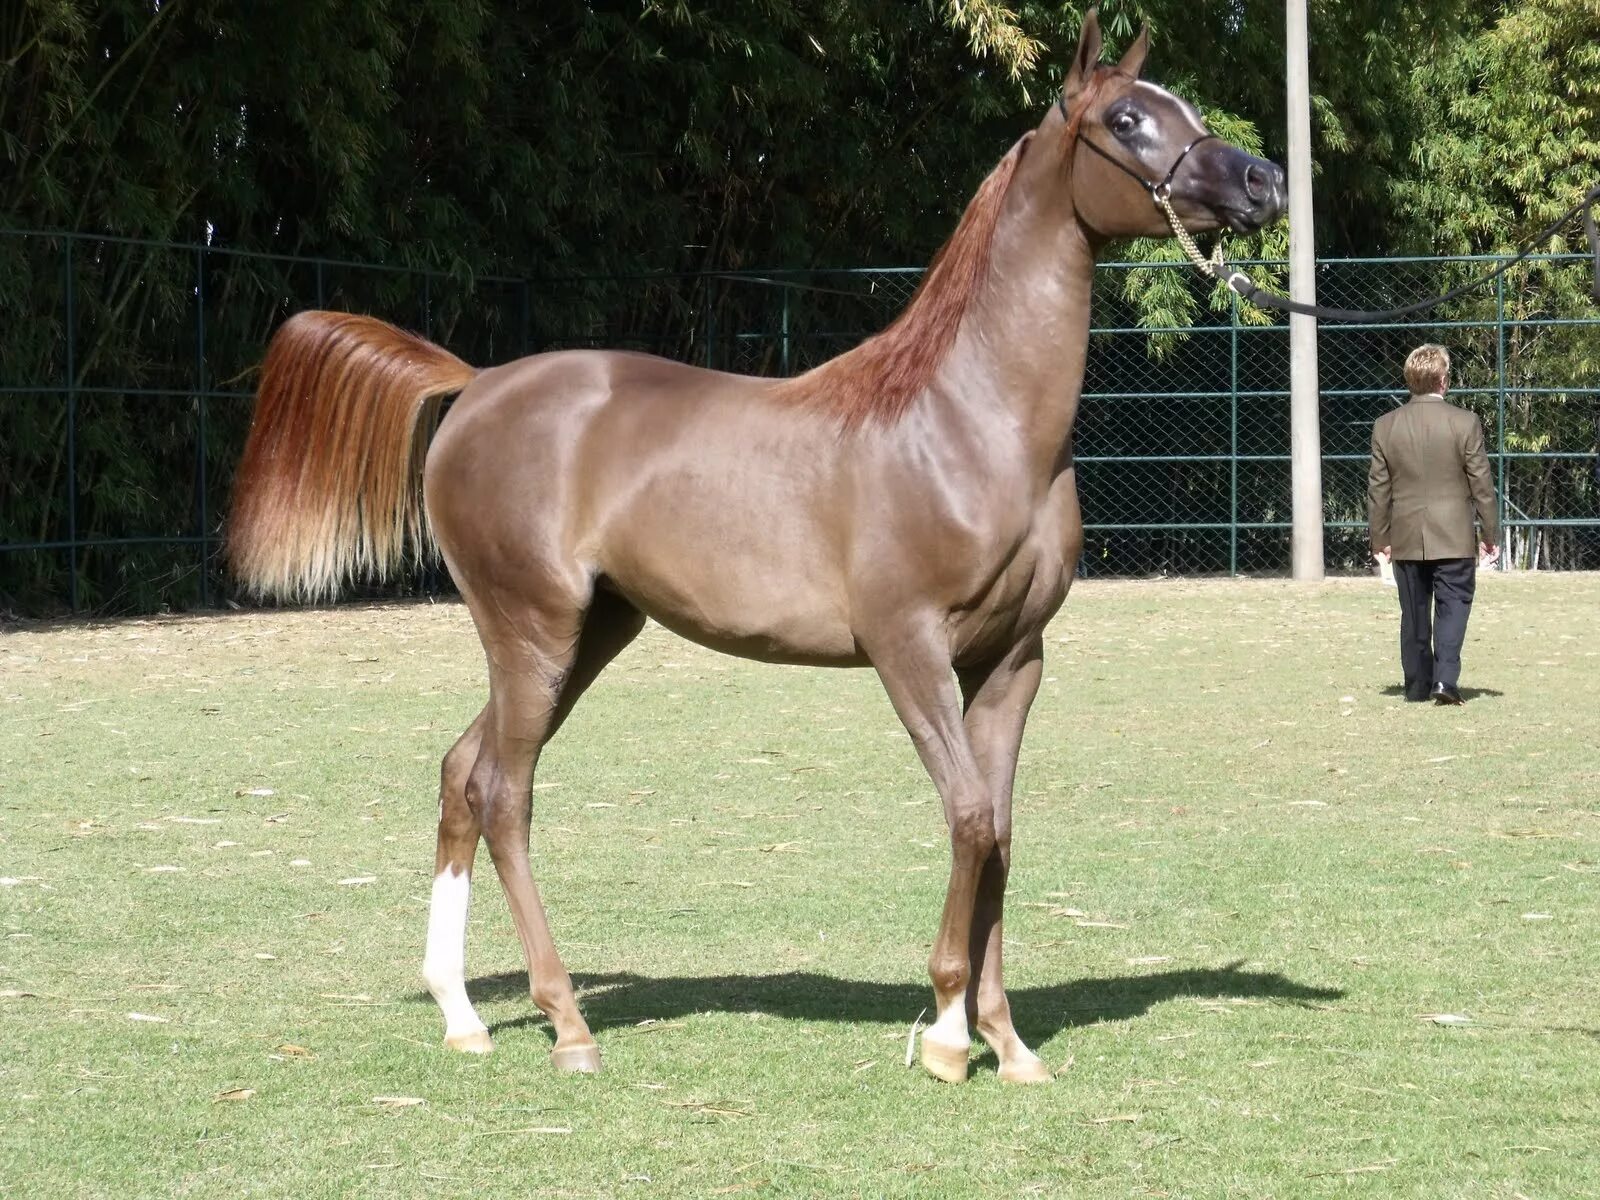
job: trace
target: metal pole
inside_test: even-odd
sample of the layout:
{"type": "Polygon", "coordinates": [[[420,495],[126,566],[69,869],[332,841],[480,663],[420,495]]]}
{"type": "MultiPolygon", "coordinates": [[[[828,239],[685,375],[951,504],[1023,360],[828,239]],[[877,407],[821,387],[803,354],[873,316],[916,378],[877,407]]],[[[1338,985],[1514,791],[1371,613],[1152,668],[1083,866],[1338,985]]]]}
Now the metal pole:
{"type": "Polygon", "coordinates": [[[75,348],[75,278],[73,266],[73,239],[70,235],[65,238],[64,269],[65,299],[65,340],[67,469],[66,474],[67,496],[69,580],[69,607],[74,614],[79,609],[77,524],[76,375],[75,348]]]}
{"type": "Polygon", "coordinates": [[[196,308],[197,312],[196,355],[196,381],[198,404],[197,458],[198,515],[200,604],[202,608],[209,607],[208,557],[209,545],[206,456],[207,430],[206,375],[205,352],[206,341],[205,318],[205,304],[204,249],[199,247],[196,252],[196,308]]]}
{"type": "Polygon", "coordinates": [[[1238,500],[1239,408],[1238,387],[1239,365],[1239,296],[1231,294],[1230,406],[1231,411],[1230,496],[1230,575],[1238,575],[1238,546],[1239,524],[1238,500]]]}
{"type": "MultiPolygon", "coordinates": [[[[1323,515],[1317,361],[1317,331],[1314,317],[1290,315],[1291,394],[1291,465],[1293,502],[1292,573],[1296,580],[1321,580],[1324,576],[1323,515]]],[[[1286,0],[1290,238],[1290,292],[1294,301],[1315,304],[1315,253],[1313,220],[1306,0],[1286,0]]]]}
{"type": "Polygon", "coordinates": [[[1502,571],[1508,569],[1509,550],[1506,545],[1506,524],[1507,512],[1505,466],[1506,424],[1505,300],[1504,287],[1505,277],[1503,273],[1496,279],[1497,325],[1497,504],[1500,530],[1501,550],[1497,566],[1502,571]]]}

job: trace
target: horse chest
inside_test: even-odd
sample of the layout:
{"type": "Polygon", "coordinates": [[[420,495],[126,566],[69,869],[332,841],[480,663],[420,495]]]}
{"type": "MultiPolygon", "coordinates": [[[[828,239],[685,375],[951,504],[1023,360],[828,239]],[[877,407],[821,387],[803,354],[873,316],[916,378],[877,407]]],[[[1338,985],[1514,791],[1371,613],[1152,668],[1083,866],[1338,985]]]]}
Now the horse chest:
{"type": "Polygon", "coordinates": [[[1075,494],[1070,505],[1053,496],[1036,512],[1025,533],[1017,540],[1013,549],[998,562],[980,592],[955,616],[953,643],[958,661],[980,659],[1002,651],[1040,630],[1059,608],[1067,591],[1081,541],[1081,525],[1077,524],[1075,494]]]}

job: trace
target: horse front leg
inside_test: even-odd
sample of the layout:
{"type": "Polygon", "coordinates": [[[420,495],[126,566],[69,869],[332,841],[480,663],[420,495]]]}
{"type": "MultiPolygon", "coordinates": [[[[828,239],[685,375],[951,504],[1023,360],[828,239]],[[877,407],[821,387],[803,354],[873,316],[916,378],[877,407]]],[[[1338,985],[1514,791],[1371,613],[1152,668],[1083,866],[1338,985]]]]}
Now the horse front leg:
{"type": "Polygon", "coordinates": [[[981,871],[996,845],[994,811],[965,727],[948,651],[929,628],[925,636],[897,637],[871,657],[889,696],[943,802],[951,843],[951,866],[944,907],[928,965],[935,994],[936,1019],[922,1035],[921,1062],[930,1073],[946,1082],[962,1082],[967,1076],[970,1039],[966,996],[972,979],[971,946],[974,906],[981,871]]]}
{"type": "Polygon", "coordinates": [[[974,907],[971,938],[971,980],[966,1000],[968,1015],[999,1060],[999,1077],[1006,1082],[1046,1082],[1051,1078],[1047,1068],[1016,1033],[1003,983],[1003,906],[1011,860],[1013,782],[1027,714],[1036,695],[1042,675],[1042,638],[1034,635],[993,665],[958,672],[966,707],[964,723],[991,800],[994,817],[994,845],[981,867],[974,907]]]}

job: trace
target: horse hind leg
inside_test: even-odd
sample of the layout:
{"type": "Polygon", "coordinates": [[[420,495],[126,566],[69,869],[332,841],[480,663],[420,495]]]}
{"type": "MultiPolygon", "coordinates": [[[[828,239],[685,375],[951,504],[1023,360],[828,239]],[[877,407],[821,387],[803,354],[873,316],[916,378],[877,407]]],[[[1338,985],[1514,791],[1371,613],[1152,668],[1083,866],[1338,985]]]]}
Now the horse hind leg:
{"type": "Polygon", "coordinates": [[[531,785],[539,754],[588,685],[642,627],[644,618],[624,602],[599,596],[590,611],[552,622],[548,617],[523,625],[546,631],[532,640],[524,635],[513,644],[496,640],[491,660],[490,720],[466,786],[466,798],[480,821],[528,963],[530,996],[551,1022],[556,1037],[551,1062],[562,1072],[594,1073],[600,1069],[599,1049],[579,1010],[569,974],[559,956],[529,863],[531,785]]]}
{"type": "Polygon", "coordinates": [[[465,942],[472,869],[480,834],[480,824],[466,797],[466,782],[479,751],[488,712],[487,707],[445,755],[441,768],[440,800],[435,869],[422,976],[445,1019],[445,1042],[448,1048],[473,1053],[488,1053],[494,1048],[489,1032],[468,999],[465,984],[465,942]]]}

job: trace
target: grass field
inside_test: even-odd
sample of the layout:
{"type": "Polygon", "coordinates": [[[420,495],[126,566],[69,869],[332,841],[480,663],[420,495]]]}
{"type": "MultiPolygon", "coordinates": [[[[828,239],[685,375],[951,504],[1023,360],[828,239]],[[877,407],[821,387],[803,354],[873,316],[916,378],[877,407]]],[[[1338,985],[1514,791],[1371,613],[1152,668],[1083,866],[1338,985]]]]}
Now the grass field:
{"type": "Polygon", "coordinates": [[[903,1066],[908,1028],[931,997],[924,971],[949,859],[937,801],[872,674],[763,667],[708,654],[652,627],[597,686],[544,758],[535,792],[534,867],[606,1064],[599,1078],[558,1077],[486,854],[470,928],[468,984],[499,1048],[483,1059],[445,1053],[437,1011],[418,983],[432,862],[437,759],[483,702],[481,653],[463,607],[416,605],[14,629],[0,636],[0,1191],[8,1196],[775,1196],[1600,1197],[1600,576],[1492,577],[1482,580],[1466,653],[1466,708],[1407,705],[1398,696],[1395,595],[1374,581],[1080,584],[1049,632],[1047,673],[1022,756],[1007,955],[1017,1026],[1059,1074],[1049,1087],[1007,1088],[981,1057],[968,1084],[951,1088],[903,1066]]]}

